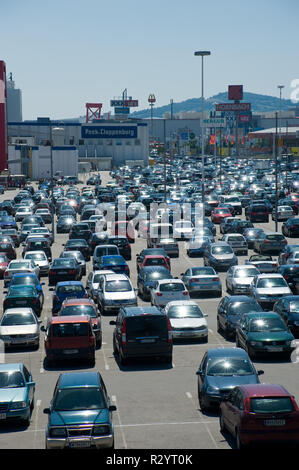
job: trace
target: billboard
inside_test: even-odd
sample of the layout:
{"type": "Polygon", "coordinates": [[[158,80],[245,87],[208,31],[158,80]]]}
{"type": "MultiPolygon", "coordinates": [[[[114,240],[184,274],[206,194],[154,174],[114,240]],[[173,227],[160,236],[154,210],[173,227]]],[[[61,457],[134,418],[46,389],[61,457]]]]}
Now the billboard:
{"type": "Polygon", "coordinates": [[[6,86],[6,66],[4,61],[0,61],[0,172],[7,168],[7,162],[8,158],[7,151],[7,127],[6,104],[7,95],[6,86]]]}
{"type": "Polygon", "coordinates": [[[82,126],[81,131],[81,137],[87,139],[91,138],[104,139],[120,139],[124,138],[127,139],[133,138],[137,138],[137,126],[115,126],[92,125],[88,126],[82,126]]]}
{"type": "Polygon", "coordinates": [[[219,103],[221,104],[216,104],[216,111],[250,111],[251,109],[251,103],[219,103]]]}
{"type": "Polygon", "coordinates": [[[230,85],[228,88],[228,98],[229,100],[240,101],[243,99],[243,85],[230,85]]]}

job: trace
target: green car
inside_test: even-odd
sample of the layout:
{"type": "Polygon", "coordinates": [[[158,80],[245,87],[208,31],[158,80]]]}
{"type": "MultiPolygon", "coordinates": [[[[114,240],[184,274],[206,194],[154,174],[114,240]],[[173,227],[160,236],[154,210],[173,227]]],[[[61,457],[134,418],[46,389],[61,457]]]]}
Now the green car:
{"type": "Polygon", "coordinates": [[[278,314],[274,312],[250,312],[252,313],[247,313],[242,316],[236,329],[236,346],[245,349],[251,358],[259,354],[278,354],[286,357],[290,359],[292,353],[296,347],[296,343],[292,334],[286,325],[278,314]]]}
{"type": "Polygon", "coordinates": [[[32,308],[36,315],[40,315],[42,308],[42,299],[41,295],[34,286],[30,285],[16,285],[10,287],[8,292],[4,300],[3,305],[3,311],[12,308],[25,307],[32,308]]]}
{"type": "Polygon", "coordinates": [[[49,408],[44,409],[44,413],[48,415],[48,424],[46,430],[46,449],[91,448],[101,449],[114,447],[114,429],[112,421],[112,412],[116,410],[115,406],[111,405],[104,382],[99,372],[92,372],[61,373],[59,377],[54,390],[54,395],[49,408]]]}

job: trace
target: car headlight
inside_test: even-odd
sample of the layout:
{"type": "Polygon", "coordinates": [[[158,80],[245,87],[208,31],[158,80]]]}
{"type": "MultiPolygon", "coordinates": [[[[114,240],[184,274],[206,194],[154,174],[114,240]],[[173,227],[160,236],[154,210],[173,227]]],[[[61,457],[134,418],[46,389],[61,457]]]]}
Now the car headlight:
{"type": "Polygon", "coordinates": [[[208,386],[206,390],[206,393],[209,394],[214,394],[218,395],[220,393],[218,388],[216,387],[212,387],[208,386]]]}
{"type": "Polygon", "coordinates": [[[63,427],[59,427],[55,428],[50,428],[50,429],[49,433],[50,437],[66,437],[67,433],[66,434],[66,429],[63,427]]]}
{"type": "Polygon", "coordinates": [[[27,403],[23,401],[17,401],[19,402],[14,402],[10,404],[10,409],[23,409],[27,407],[27,403]]]}
{"type": "Polygon", "coordinates": [[[94,426],[93,431],[93,435],[105,435],[110,433],[110,429],[109,425],[101,425],[97,426],[94,426]]]}

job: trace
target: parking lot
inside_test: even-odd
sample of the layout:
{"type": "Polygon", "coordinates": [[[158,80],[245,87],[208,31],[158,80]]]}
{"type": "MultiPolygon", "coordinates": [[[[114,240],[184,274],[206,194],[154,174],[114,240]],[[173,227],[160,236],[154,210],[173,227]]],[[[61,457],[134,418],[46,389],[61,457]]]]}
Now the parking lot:
{"type": "MultiPolygon", "coordinates": [[[[204,413],[200,410],[197,393],[197,379],[196,372],[205,351],[209,348],[235,346],[234,341],[228,341],[217,332],[216,319],[217,306],[221,298],[205,294],[195,299],[207,317],[209,336],[207,344],[193,341],[184,341],[174,344],[173,361],[172,366],[158,361],[136,361],[121,367],[113,353],[112,336],[114,327],[108,324],[116,315],[102,315],[103,335],[102,347],[96,351],[96,361],[94,369],[101,373],[113,404],[117,405],[117,411],[113,414],[115,430],[115,449],[221,449],[234,448],[235,442],[220,432],[218,413],[204,413]]],[[[31,370],[35,383],[35,404],[29,428],[25,428],[15,425],[2,424],[0,428],[0,449],[43,449],[45,445],[45,430],[48,416],[43,413],[43,409],[49,406],[57,379],[61,372],[93,370],[84,363],[64,363],[48,368],[45,361],[42,331],[40,347],[37,351],[19,350],[9,351],[5,356],[5,363],[23,362],[31,370]]],[[[264,369],[263,382],[283,384],[299,403],[299,382],[298,365],[295,360],[290,361],[279,359],[255,359],[254,363],[257,369],[264,369]]],[[[171,273],[177,278],[190,267],[203,266],[203,258],[189,258],[186,253],[186,242],[179,242],[180,256],[171,260],[171,273]]],[[[146,245],[145,240],[139,238],[132,245],[132,259],[128,262],[131,274],[130,278],[135,288],[137,283],[136,256],[146,245]]],[[[53,293],[49,289],[47,278],[41,278],[45,283],[44,289],[45,301],[41,317],[44,326],[47,318],[51,316],[52,298],[53,293]]],[[[53,260],[59,256],[68,238],[67,234],[57,234],[52,249],[53,260]]],[[[266,231],[274,231],[274,223],[270,217],[270,222],[256,224],[266,231]]],[[[14,189],[0,196],[0,201],[16,195],[18,191],[14,189]]],[[[226,295],[225,281],[226,272],[219,273],[222,282],[223,296],[226,295]]],[[[108,172],[102,172],[102,186],[111,179],[108,172]]],[[[248,256],[238,256],[239,264],[243,264],[254,251],[249,250],[248,256]]],[[[89,261],[86,275],[92,270],[92,261],[89,261]]],[[[150,305],[139,298],[138,305],[150,305]]],[[[292,238],[291,244],[299,243],[299,238],[292,238]]],[[[18,247],[17,252],[19,258],[22,247],[18,247]]],[[[220,237],[218,225],[216,239],[220,237]]],[[[4,290],[2,280],[0,289],[4,290]]],[[[82,279],[85,286],[86,276],[82,279]]]]}

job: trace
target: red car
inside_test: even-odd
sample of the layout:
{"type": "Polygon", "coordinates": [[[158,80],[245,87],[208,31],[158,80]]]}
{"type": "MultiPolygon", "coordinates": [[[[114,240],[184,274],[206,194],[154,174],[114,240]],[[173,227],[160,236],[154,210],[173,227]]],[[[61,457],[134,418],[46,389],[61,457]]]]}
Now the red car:
{"type": "Polygon", "coordinates": [[[232,215],[228,208],[216,208],[212,211],[211,216],[211,221],[215,224],[220,224],[223,219],[227,217],[231,217],[232,215]]]}
{"type": "Polygon", "coordinates": [[[1,253],[6,255],[10,262],[10,260],[16,259],[16,252],[13,243],[7,242],[0,242],[0,251],[1,253]]]}
{"type": "Polygon", "coordinates": [[[9,261],[6,255],[6,253],[0,253],[0,278],[3,279],[4,275],[4,273],[7,267],[8,267],[9,261]]]}
{"type": "Polygon", "coordinates": [[[299,408],[293,396],[281,385],[265,384],[255,384],[253,385],[243,385],[235,387],[227,398],[220,405],[220,428],[222,432],[227,431],[235,437],[238,448],[243,448],[254,442],[287,443],[291,442],[299,444],[299,408]]]}

